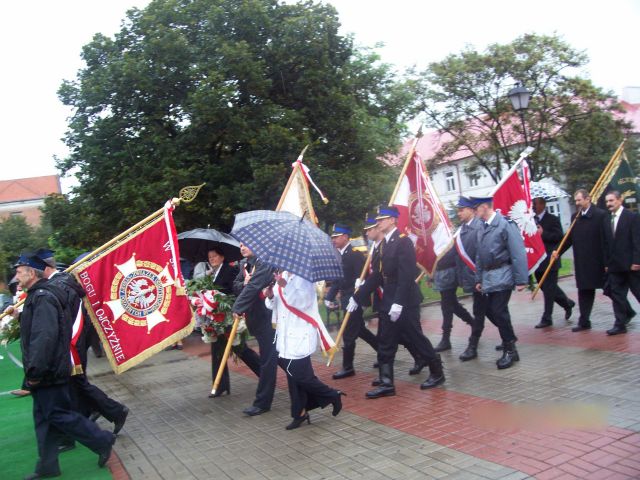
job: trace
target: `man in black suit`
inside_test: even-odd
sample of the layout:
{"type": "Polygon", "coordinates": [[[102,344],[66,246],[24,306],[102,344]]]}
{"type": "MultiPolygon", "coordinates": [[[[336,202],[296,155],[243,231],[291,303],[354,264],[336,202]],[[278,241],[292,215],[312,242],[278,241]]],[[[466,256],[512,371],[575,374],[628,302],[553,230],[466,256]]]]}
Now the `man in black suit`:
{"type": "Polygon", "coordinates": [[[376,219],[384,238],[380,246],[380,266],[374,270],[362,286],[349,301],[346,311],[354,311],[365,302],[367,297],[379,287],[384,288],[379,313],[379,340],[378,355],[380,379],[380,385],[366,394],[367,398],[374,399],[395,394],[393,375],[393,365],[400,338],[404,336],[412,342],[416,352],[427,362],[431,373],[420,389],[433,388],[445,382],[441,359],[423,333],[420,323],[420,304],[423,297],[415,280],[419,273],[417,266],[414,245],[408,237],[397,230],[396,224],[399,213],[396,207],[383,205],[379,209],[376,219]]]}
{"type": "MultiPolygon", "coordinates": [[[[536,280],[539,282],[548,266],[553,252],[557,247],[563,237],[562,227],[557,216],[551,214],[546,211],[546,200],[541,197],[533,198],[533,207],[535,214],[535,219],[544,244],[547,256],[540,264],[535,272],[536,280]]],[[[554,302],[564,308],[566,321],[570,318],[575,302],[569,299],[564,292],[558,285],[558,272],[561,265],[561,261],[556,261],[553,265],[541,287],[544,299],[544,311],[540,321],[534,328],[544,328],[552,325],[552,318],[554,302]]]]}
{"type": "MultiPolygon", "coordinates": [[[[335,224],[331,236],[333,245],[341,254],[344,277],[340,280],[333,282],[324,300],[325,304],[329,309],[333,306],[338,293],[340,293],[340,300],[341,308],[345,310],[349,300],[354,292],[356,280],[360,277],[365,263],[365,258],[361,253],[353,249],[350,242],[351,229],[347,225],[335,224]]],[[[355,375],[353,363],[357,338],[361,338],[377,352],[378,343],[375,335],[366,328],[363,316],[363,310],[361,306],[351,313],[343,335],[343,360],[342,369],[333,375],[333,379],[337,380],[355,375]]]]}
{"type": "Polygon", "coordinates": [[[243,264],[234,282],[234,292],[237,296],[232,309],[233,314],[244,315],[248,331],[258,342],[260,353],[260,369],[259,380],[255,399],[253,405],[243,410],[245,414],[252,416],[259,415],[270,410],[274,395],[276,382],[277,362],[277,353],[274,340],[276,334],[271,322],[272,314],[266,307],[262,290],[271,284],[274,278],[274,269],[263,263],[254,256],[252,251],[245,245],[241,245],[241,252],[246,260],[243,264]]]}
{"type": "Polygon", "coordinates": [[[609,335],[623,334],[627,332],[626,326],[630,321],[632,316],[627,299],[629,288],[636,299],[640,301],[640,217],[623,207],[623,200],[619,191],[611,191],[605,197],[606,205],[611,215],[605,222],[603,229],[605,246],[605,268],[608,275],[615,318],[614,326],[605,333],[609,335]]]}
{"type": "MultiPolygon", "coordinates": [[[[589,192],[583,189],[579,189],[573,194],[577,212],[572,218],[578,217],[559,255],[564,254],[569,248],[573,247],[575,278],[578,294],[578,303],[580,314],[578,325],[572,328],[573,333],[591,329],[590,316],[594,302],[596,289],[604,287],[605,272],[604,267],[603,226],[608,213],[592,204],[589,192]]],[[[558,252],[553,252],[552,256],[556,256],[558,252]]]]}

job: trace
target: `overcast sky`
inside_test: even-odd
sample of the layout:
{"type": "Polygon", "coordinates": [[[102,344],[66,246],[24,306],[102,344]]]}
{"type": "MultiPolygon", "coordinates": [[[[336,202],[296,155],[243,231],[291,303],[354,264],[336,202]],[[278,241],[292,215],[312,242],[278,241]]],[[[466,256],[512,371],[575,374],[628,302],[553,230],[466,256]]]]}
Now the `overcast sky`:
{"type": "MultiPolygon", "coordinates": [[[[640,0],[611,0],[604,2],[541,0],[534,2],[517,2],[502,0],[451,0],[440,2],[417,0],[332,0],[340,15],[344,33],[354,33],[358,44],[370,46],[380,41],[386,45],[380,50],[383,61],[397,65],[401,69],[414,64],[423,67],[469,45],[482,49],[489,43],[507,43],[523,33],[559,33],[572,46],[586,51],[591,61],[584,73],[598,85],[620,95],[624,86],[640,86],[640,64],[638,60],[638,25],[640,21],[640,0]]],[[[73,79],[81,65],[80,50],[98,32],[112,36],[118,29],[127,9],[135,6],[141,8],[148,4],[148,0],[37,0],[29,2],[3,2],[3,21],[0,30],[0,42],[4,68],[0,80],[2,96],[0,180],[57,173],[53,156],[65,157],[66,149],[61,139],[66,129],[66,120],[70,112],[58,102],[56,92],[63,79],[73,79]]]]}

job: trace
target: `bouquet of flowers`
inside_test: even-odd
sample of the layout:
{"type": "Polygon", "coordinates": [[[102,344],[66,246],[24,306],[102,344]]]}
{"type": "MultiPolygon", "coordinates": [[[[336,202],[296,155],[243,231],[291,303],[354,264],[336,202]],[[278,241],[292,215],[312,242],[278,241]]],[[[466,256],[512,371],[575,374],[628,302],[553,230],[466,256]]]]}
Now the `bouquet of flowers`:
{"type": "Polygon", "coordinates": [[[18,317],[13,317],[7,314],[0,322],[0,343],[5,344],[10,343],[19,339],[20,337],[20,326],[18,317]]]}
{"type": "MultiPolygon", "coordinates": [[[[188,281],[186,286],[190,302],[199,317],[203,342],[208,343],[219,341],[226,343],[233,323],[233,316],[231,311],[235,297],[223,293],[216,289],[210,276],[199,279],[188,281]]],[[[248,334],[244,320],[240,320],[233,345],[237,346],[245,342],[248,334]]]]}

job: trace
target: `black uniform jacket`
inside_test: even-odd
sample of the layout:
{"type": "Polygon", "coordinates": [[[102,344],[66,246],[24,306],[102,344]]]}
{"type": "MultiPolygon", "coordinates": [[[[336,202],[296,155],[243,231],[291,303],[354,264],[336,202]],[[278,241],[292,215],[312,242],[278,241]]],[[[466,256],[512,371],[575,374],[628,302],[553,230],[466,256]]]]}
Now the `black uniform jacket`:
{"type": "Polygon", "coordinates": [[[26,300],[20,317],[21,335],[21,343],[25,376],[28,381],[39,381],[38,385],[32,388],[37,388],[66,383],[71,375],[70,353],[69,349],[71,338],[71,320],[61,305],[65,300],[65,293],[45,279],[40,279],[28,291],[26,300]]]}
{"type": "Polygon", "coordinates": [[[375,269],[355,295],[356,301],[362,305],[366,298],[378,287],[382,287],[384,291],[380,307],[382,312],[388,312],[393,304],[398,304],[404,307],[419,306],[423,298],[420,290],[415,280],[419,274],[413,242],[406,235],[400,235],[399,231],[395,230],[388,241],[383,241],[380,246],[380,261],[377,269],[375,269]]]}
{"type": "Polygon", "coordinates": [[[348,302],[354,291],[355,280],[359,278],[366,260],[363,254],[353,249],[349,244],[342,255],[342,263],[344,275],[342,279],[333,282],[329,290],[325,296],[325,300],[334,301],[340,291],[342,308],[345,309],[348,302]]]}
{"type": "MultiPolygon", "coordinates": [[[[551,253],[557,248],[564,235],[560,221],[558,217],[550,213],[546,212],[540,221],[539,224],[543,230],[541,237],[544,244],[547,257],[540,264],[537,269],[538,272],[544,272],[548,265],[551,257],[551,253]]],[[[561,264],[559,259],[552,265],[552,270],[555,271],[560,270],[561,264]]]]}
{"type": "Polygon", "coordinates": [[[624,208],[620,215],[614,236],[611,226],[611,215],[605,216],[603,228],[605,247],[605,265],[610,273],[626,272],[630,270],[632,264],[640,264],[640,217],[629,210],[624,208]]]}
{"type": "Polygon", "coordinates": [[[266,307],[263,295],[261,291],[273,282],[275,269],[253,258],[242,261],[239,272],[233,284],[234,293],[238,296],[237,297],[232,308],[233,313],[240,314],[246,314],[247,325],[250,331],[256,324],[267,321],[270,325],[272,312],[266,307]],[[244,276],[245,270],[251,273],[251,280],[244,286],[244,276]]]}
{"type": "Polygon", "coordinates": [[[222,264],[214,282],[214,285],[223,293],[227,295],[232,294],[234,289],[234,282],[238,274],[238,268],[230,265],[226,262],[222,264]]]}

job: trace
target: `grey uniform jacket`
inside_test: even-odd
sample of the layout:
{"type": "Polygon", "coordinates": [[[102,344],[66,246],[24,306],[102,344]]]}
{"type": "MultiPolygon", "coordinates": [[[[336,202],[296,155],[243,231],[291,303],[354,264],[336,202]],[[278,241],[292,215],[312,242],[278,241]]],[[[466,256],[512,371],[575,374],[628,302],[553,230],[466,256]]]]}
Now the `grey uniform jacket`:
{"type": "MultiPolygon", "coordinates": [[[[465,251],[471,260],[475,262],[477,256],[478,244],[480,238],[480,234],[483,230],[484,222],[476,217],[468,224],[463,224],[460,233],[460,238],[465,251]]],[[[476,277],[475,273],[462,259],[459,255],[456,257],[457,279],[458,283],[463,289],[467,293],[475,291],[476,277]]]]}
{"type": "Polygon", "coordinates": [[[489,293],[512,289],[516,285],[523,285],[528,283],[528,272],[527,259],[523,239],[516,225],[503,217],[500,213],[496,213],[492,222],[480,231],[478,249],[476,257],[476,282],[482,284],[482,293],[489,293]]]}

